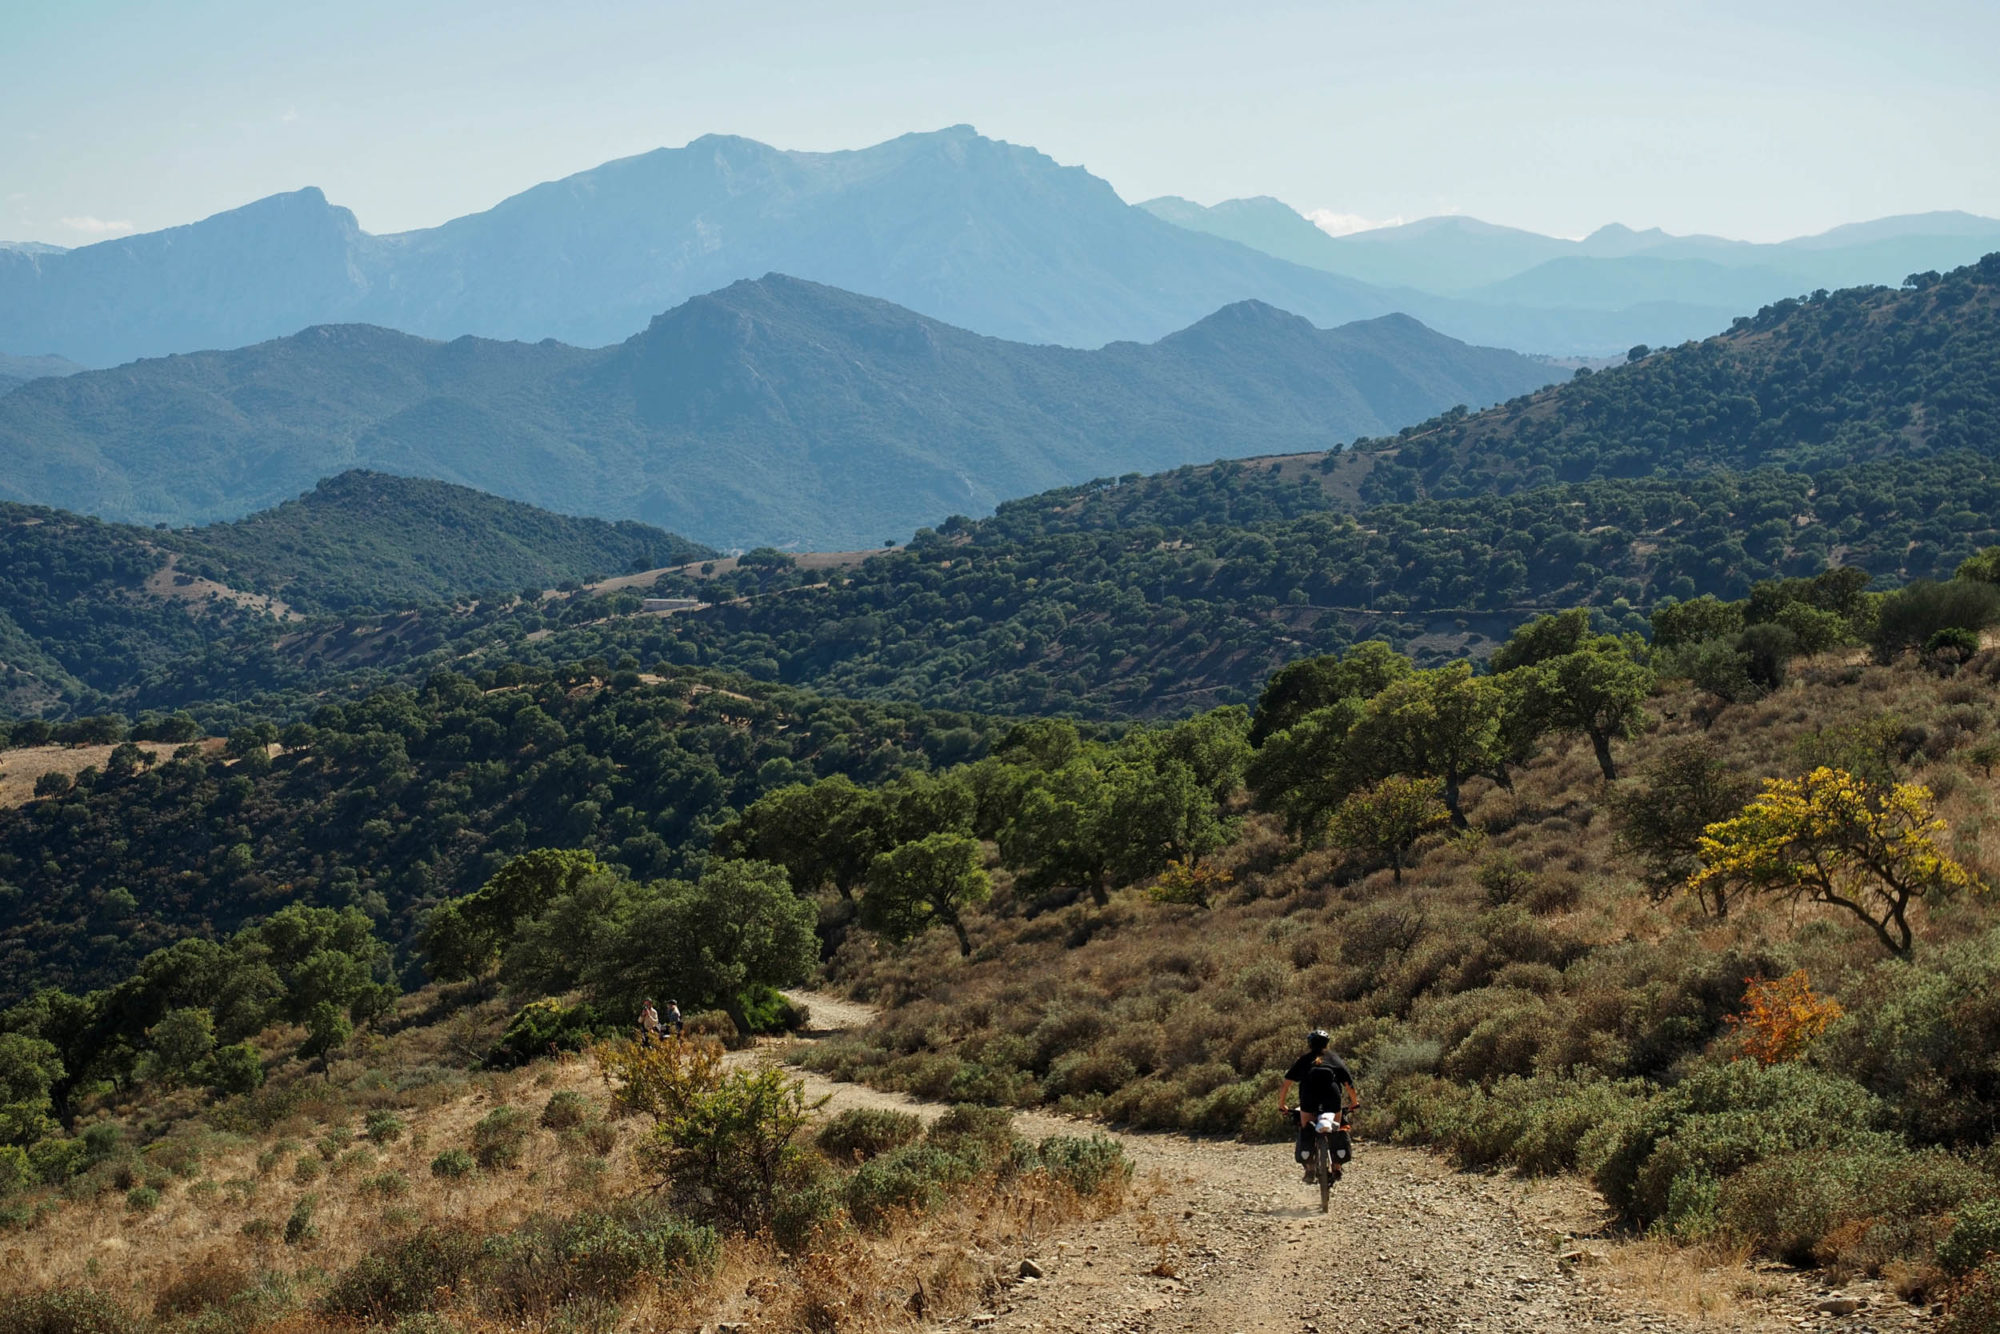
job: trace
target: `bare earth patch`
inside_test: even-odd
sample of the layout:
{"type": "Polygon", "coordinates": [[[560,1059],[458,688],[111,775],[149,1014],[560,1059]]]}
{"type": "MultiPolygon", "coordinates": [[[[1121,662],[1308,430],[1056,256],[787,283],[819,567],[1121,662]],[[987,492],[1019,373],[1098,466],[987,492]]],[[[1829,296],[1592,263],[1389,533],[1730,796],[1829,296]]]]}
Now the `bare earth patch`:
{"type": "Polygon", "coordinates": [[[304,618],[285,603],[269,596],[239,590],[213,580],[178,571],[179,554],[169,554],[161,568],[148,577],[143,586],[146,594],[156,598],[181,601],[197,606],[218,602],[227,603],[240,608],[270,614],[284,620],[299,620],[304,618]]]}

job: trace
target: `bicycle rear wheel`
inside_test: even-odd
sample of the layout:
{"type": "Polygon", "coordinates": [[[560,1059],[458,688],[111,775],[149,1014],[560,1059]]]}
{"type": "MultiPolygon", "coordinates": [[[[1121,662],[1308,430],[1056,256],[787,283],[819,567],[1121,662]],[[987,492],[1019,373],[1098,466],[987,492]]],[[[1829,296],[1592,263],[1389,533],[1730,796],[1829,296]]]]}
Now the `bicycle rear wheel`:
{"type": "Polygon", "coordinates": [[[1331,1188],[1334,1182],[1332,1157],[1329,1137],[1323,1133],[1318,1136],[1315,1158],[1320,1195],[1320,1209],[1323,1214],[1329,1212],[1331,1188]]]}

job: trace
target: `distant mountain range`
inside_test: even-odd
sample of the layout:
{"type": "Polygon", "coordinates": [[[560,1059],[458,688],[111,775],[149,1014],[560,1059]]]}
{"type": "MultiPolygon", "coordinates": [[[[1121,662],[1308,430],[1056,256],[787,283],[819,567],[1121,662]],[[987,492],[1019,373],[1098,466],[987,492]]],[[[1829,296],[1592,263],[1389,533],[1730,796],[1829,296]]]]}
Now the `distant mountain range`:
{"type": "Polygon", "coordinates": [[[1328,325],[1394,312],[1395,303],[1365,286],[1169,225],[1122,202],[1106,182],[1033,151],[955,128],[839,153],[784,152],[746,139],[716,135],[612,163],[522,192],[489,209],[428,230],[373,237],[314,188],[268,198],[194,224],[52,254],[0,249],[0,349],[53,350],[100,367],[142,356],[245,345],[325,322],[368,322],[430,337],[478,336],[599,346],[631,336],[658,311],[737,280],[779,271],[892,301],[953,324],[1013,340],[1093,347],[1117,339],[1156,339],[1239,299],[1261,299],[1328,325]]]}
{"type": "Polygon", "coordinates": [[[1964,219],[1964,235],[1905,228],[1768,247],[1609,230],[1579,244],[1451,218],[1334,240],[1274,200],[1236,201],[1207,210],[1175,200],[1128,207],[1103,179],[959,126],[842,153],[787,152],[742,138],[715,136],[617,161],[527,190],[487,210],[420,231],[374,236],[315,188],[267,198],[193,224],[76,248],[0,244],[0,350],[57,353],[88,365],[250,344],[329,322],[368,322],[424,336],[614,343],[644,328],[654,313],[734,281],[776,271],[870,295],[989,336],[1086,348],[1117,340],[1151,341],[1238,300],[1257,299],[1328,326],[1401,311],[1465,341],[1559,355],[1600,355],[1712,332],[1771,297],[1962,262],[1985,220],[1964,219]],[[1615,280],[1557,272],[1516,292],[1483,290],[1553,260],[1644,256],[1743,269],[1730,287],[1703,271],[1655,272],[1628,293],[1615,280]]]}
{"type": "Polygon", "coordinates": [[[1178,197],[1161,197],[1138,206],[1177,226],[1237,242],[1290,262],[1382,287],[1410,289],[1448,302],[1442,309],[1414,296],[1405,306],[1458,336],[1490,340],[1499,332],[1533,324],[1524,311],[1547,311],[1582,329],[1583,311],[1622,316],[1636,342],[1675,343],[1714,332],[1768,303],[1823,288],[1898,284],[1911,273],[1954,269],[2000,249],[2000,221],[1960,212],[1935,212],[1838,227],[1822,234],[1768,245],[1607,225],[1581,240],[1566,240],[1453,215],[1334,237],[1285,204],[1269,197],[1230,200],[1208,208],[1178,197]]]}
{"type": "Polygon", "coordinates": [[[291,498],[323,477],[357,467],[450,481],[564,512],[644,520],[719,546],[871,547],[956,513],[982,514],[1006,498],[1089,479],[1250,453],[1326,448],[1359,435],[1380,435],[1461,403],[1481,407],[1558,379],[1557,367],[1508,351],[1468,347],[1398,315],[1327,330],[1258,302],[1237,303],[1154,345],[1119,343],[1094,351],[1011,343],[966,332],[877,300],[774,274],[683,303],[622,344],[598,350],[463,338],[445,343],[364,325],[324,326],[239,350],[170,357],[26,385],[0,399],[0,496],[133,522],[181,524],[234,517],[291,498]]]}

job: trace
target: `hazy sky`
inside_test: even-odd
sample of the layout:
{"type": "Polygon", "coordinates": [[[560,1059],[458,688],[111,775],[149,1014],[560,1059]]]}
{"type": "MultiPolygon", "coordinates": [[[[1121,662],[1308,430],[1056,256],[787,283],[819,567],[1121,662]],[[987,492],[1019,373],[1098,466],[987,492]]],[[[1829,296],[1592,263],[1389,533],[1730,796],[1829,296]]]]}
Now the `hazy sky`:
{"type": "Polygon", "coordinates": [[[1010,3],[727,0],[340,0],[8,0],[0,41],[0,238],[73,243],[188,221],[278,191],[317,184],[377,233],[430,225],[604,160],[723,131],[793,148],[844,148],[961,122],[1103,175],[1130,201],[1170,192],[1202,200],[1270,193],[1301,209],[1376,221],[1454,212],[1576,236],[1608,221],[1770,240],[1880,215],[1951,207],[2000,216],[2000,5],[1991,0],[1325,0],[1220,4],[1210,0],[1014,0],[1010,3]]]}

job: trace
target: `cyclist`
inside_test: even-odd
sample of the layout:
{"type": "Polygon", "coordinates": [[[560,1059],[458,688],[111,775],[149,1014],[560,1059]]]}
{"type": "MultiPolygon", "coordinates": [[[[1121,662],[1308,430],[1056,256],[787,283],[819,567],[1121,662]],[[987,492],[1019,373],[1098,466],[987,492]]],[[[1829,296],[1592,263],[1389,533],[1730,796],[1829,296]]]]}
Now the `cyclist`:
{"type": "MultiPolygon", "coordinates": [[[[1280,1089],[1279,1108],[1282,1116],[1296,1116],[1298,1132],[1295,1154],[1304,1165],[1304,1179],[1309,1183],[1314,1180],[1311,1159],[1314,1146],[1313,1120],[1323,1112],[1351,1113],[1360,1103],[1353,1075],[1344,1061],[1330,1049],[1330,1036],[1324,1029],[1314,1029],[1307,1037],[1307,1050],[1287,1071],[1280,1089]],[[1296,1114],[1286,1105],[1293,1086],[1300,1090],[1296,1114]]],[[[1342,1170],[1336,1165],[1332,1172],[1337,1181],[1342,1170]]]]}

